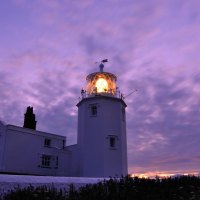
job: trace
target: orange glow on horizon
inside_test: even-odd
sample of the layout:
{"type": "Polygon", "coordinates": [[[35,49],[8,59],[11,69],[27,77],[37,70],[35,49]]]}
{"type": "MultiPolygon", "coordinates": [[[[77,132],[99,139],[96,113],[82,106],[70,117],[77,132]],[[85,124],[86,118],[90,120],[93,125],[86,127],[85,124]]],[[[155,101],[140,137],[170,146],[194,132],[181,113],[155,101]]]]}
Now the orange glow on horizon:
{"type": "Polygon", "coordinates": [[[190,171],[192,172],[153,172],[139,173],[135,173],[131,174],[131,177],[147,178],[153,178],[157,177],[162,178],[166,178],[178,175],[182,175],[187,176],[189,175],[198,176],[200,175],[200,172],[194,171],[190,171]]]}

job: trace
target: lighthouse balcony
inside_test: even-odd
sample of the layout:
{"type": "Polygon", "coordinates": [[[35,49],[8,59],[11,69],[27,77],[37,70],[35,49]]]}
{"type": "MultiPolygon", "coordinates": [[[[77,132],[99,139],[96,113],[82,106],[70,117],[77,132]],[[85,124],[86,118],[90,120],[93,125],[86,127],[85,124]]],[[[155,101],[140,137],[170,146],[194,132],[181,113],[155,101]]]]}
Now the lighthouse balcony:
{"type": "Polygon", "coordinates": [[[113,94],[112,90],[111,92],[105,92],[97,93],[99,92],[94,93],[96,92],[92,93],[87,93],[87,92],[82,90],[81,93],[81,97],[79,97],[79,101],[81,101],[83,99],[87,98],[100,97],[100,96],[115,98],[124,100],[124,98],[123,94],[119,91],[113,94]]]}

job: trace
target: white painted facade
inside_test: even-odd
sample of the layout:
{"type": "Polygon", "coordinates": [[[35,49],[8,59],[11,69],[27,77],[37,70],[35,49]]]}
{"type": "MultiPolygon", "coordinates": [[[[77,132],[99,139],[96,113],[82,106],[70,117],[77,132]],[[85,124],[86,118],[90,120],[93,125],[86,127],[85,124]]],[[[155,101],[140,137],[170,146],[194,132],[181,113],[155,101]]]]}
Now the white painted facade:
{"type": "Polygon", "coordinates": [[[6,173],[26,174],[43,175],[50,175],[59,176],[68,175],[69,171],[68,166],[69,160],[68,151],[64,148],[65,141],[65,137],[53,134],[43,132],[24,128],[19,127],[11,125],[5,125],[1,124],[0,132],[1,138],[0,137],[1,148],[0,150],[1,154],[0,166],[1,172],[6,173]],[[45,140],[50,141],[49,144],[45,144],[45,140]]]}
{"type": "Polygon", "coordinates": [[[125,111],[126,105],[122,97],[118,92],[115,82],[117,78],[112,74],[107,72],[103,72],[103,66],[101,63],[99,72],[92,73],[87,76],[88,86],[87,91],[82,89],[81,93],[82,97],[80,101],[77,105],[78,109],[78,143],[70,146],[65,146],[66,138],[63,136],[5,124],[0,121],[0,173],[24,174],[58,176],[85,177],[117,177],[128,175],[127,166],[127,155],[126,132],[126,118],[125,111]]]}
{"type": "Polygon", "coordinates": [[[79,160],[79,170],[80,176],[87,177],[107,177],[111,176],[114,177],[123,175],[127,175],[127,160],[126,137],[126,122],[124,110],[126,105],[122,99],[110,96],[94,96],[83,99],[78,105],[78,139],[80,159],[79,160]],[[93,115],[92,110],[92,106],[97,106],[97,111],[95,115],[93,115]]]}

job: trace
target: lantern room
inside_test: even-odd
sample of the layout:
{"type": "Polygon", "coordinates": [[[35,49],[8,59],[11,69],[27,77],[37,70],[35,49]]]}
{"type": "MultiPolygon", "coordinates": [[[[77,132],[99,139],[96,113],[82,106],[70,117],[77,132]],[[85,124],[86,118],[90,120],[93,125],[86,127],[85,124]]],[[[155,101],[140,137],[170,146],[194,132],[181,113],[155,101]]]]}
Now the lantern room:
{"type": "Polygon", "coordinates": [[[102,62],[99,66],[101,71],[90,74],[86,77],[87,83],[87,93],[88,95],[97,94],[103,94],[112,95],[116,95],[116,82],[117,78],[114,74],[106,72],[103,71],[104,66],[102,62]]]}

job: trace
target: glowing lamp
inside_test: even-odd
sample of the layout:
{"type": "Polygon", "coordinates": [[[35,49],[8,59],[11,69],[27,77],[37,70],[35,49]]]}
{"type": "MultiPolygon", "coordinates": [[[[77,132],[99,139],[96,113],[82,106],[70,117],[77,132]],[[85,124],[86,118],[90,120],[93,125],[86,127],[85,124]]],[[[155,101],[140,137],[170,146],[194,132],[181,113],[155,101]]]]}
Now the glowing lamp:
{"type": "Polygon", "coordinates": [[[96,85],[97,91],[97,93],[101,93],[109,91],[108,90],[108,85],[107,81],[103,78],[99,78],[96,82],[95,87],[96,85]]]}
{"type": "Polygon", "coordinates": [[[95,94],[102,95],[110,95],[115,96],[116,94],[116,83],[117,77],[113,74],[108,72],[104,72],[103,69],[104,65],[101,63],[99,67],[100,67],[100,71],[99,72],[95,72],[91,74],[90,74],[86,77],[87,83],[87,89],[86,91],[88,95],[97,95],[95,94]]]}

